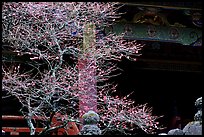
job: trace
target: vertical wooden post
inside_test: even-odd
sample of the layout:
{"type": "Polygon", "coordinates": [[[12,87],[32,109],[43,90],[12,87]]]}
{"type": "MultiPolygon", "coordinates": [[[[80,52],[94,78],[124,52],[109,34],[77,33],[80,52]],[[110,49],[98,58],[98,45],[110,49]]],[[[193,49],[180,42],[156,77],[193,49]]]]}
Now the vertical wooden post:
{"type": "Polygon", "coordinates": [[[79,98],[79,113],[80,119],[82,115],[90,110],[97,112],[97,96],[96,81],[95,77],[96,67],[96,62],[94,54],[95,46],[95,25],[93,24],[87,24],[85,27],[83,37],[83,47],[82,45],[83,55],[79,58],[78,62],[79,68],[79,89],[81,93],[81,95],[79,98]]]}

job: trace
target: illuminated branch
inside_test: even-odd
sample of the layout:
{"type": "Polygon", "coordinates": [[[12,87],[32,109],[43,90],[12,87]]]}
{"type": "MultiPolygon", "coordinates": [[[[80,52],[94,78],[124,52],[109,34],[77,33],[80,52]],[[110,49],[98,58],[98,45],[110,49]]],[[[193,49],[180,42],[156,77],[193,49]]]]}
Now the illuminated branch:
{"type": "MultiPolygon", "coordinates": [[[[10,50],[17,53],[19,56],[28,55],[32,61],[39,65],[42,64],[46,67],[44,70],[37,68],[37,72],[30,71],[26,72],[20,71],[20,66],[10,66],[16,69],[12,69],[3,63],[2,68],[3,77],[2,80],[2,88],[10,94],[14,95],[22,105],[22,112],[24,116],[31,116],[44,117],[43,124],[48,132],[56,128],[51,126],[51,121],[54,114],[60,113],[69,116],[63,121],[78,121],[78,115],[79,99],[81,95],[86,95],[87,89],[96,88],[98,95],[92,95],[97,97],[98,102],[97,106],[101,120],[101,127],[105,135],[107,130],[118,130],[125,133],[124,129],[131,129],[128,124],[135,124],[147,133],[153,133],[153,130],[158,128],[156,120],[158,117],[152,116],[151,111],[146,108],[146,105],[136,106],[132,100],[124,98],[120,98],[112,95],[113,92],[116,93],[116,88],[106,81],[114,76],[112,72],[118,71],[117,65],[112,62],[117,61],[121,61],[122,57],[135,61],[140,54],[139,52],[143,46],[134,41],[126,40],[123,37],[124,34],[117,35],[113,33],[105,34],[104,28],[113,25],[115,20],[119,18],[121,14],[117,12],[122,5],[118,3],[110,2],[4,2],[2,8],[2,40],[3,44],[8,43],[10,50]],[[94,34],[95,44],[93,49],[89,45],[82,48],[84,40],[83,37],[87,24],[93,24],[95,29],[94,34]],[[76,65],[68,65],[63,56],[70,54],[74,61],[77,59],[83,61],[88,61],[83,70],[80,70],[80,62],[76,65]],[[91,80],[97,79],[97,85],[88,85],[86,80],[91,80]],[[85,80],[79,84],[80,73],[86,75],[85,80]],[[91,71],[87,71],[94,67],[96,71],[94,78],[91,71]],[[87,54],[83,54],[85,49],[87,54]]],[[[30,129],[34,129],[32,121],[28,122],[30,129]]]]}

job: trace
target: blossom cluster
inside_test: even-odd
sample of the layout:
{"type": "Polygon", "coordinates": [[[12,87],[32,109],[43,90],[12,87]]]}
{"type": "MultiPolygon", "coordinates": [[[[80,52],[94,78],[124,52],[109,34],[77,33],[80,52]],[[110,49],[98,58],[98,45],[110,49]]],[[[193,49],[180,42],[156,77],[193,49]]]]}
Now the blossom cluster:
{"type": "Polygon", "coordinates": [[[83,110],[80,109],[80,102],[93,104],[97,101],[97,111],[101,118],[100,121],[103,122],[104,133],[106,129],[117,129],[122,130],[127,127],[127,123],[133,123],[148,133],[157,128],[156,117],[152,116],[151,110],[147,109],[145,105],[140,106],[135,106],[134,101],[126,98],[119,98],[110,94],[117,89],[113,87],[109,88],[111,84],[106,83],[109,78],[113,77],[112,73],[119,68],[111,61],[120,61],[123,57],[134,60],[140,55],[139,52],[143,46],[134,41],[128,40],[123,38],[124,34],[106,33],[104,31],[105,27],[113,25],[115,20],[121,16],[117,11],[121,5],[113,2],[4,2],[2,6],[2,38],[3,48],[7,48],[19,56],[28,55],[29,59],[32,63],[24,62],[33,67],[33,70],[23,71],[20,63],[13,64],[13,70],[4,63],[2,65],[2,88],[19,99],[23,109],[21,110],[25,116],[31,116],[44,117],[44,121],[43,125],[48,129],[50,128],[52,119],[55,114],[60,113],[67,116],[60,119],[66,124],[67,121],[78,121],[77,115],[91,109],[89,106],[83,110]],[[70,55],[77,65],[69,65],[64,55],[70,55]],[[93,98],[93,103],[86,100],[93,98]]]}

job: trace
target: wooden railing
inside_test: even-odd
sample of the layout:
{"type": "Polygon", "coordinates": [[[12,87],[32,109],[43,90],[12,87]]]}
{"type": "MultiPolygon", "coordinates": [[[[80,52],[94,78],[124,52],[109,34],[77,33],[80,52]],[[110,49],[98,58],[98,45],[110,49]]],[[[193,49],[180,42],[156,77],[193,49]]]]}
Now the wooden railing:
{"type": "MultiPolygon", "coordinates": [[[[15,135],[20,135],[21,133],[29,135],[30,131],[31,130],[27,127],[11,127],[5,126],[7,127],[2,127],[2,130],[6,133],[4,134],[15,135]]],[[[68,122],[68,126],[65,129],[63,128],[58,129],[56,133],[54,134],[59,135],[63,135],[65,133],[69,135],[77,135],[79,132],[78,128],[75,122],[68,122]]],[[[25,120],[25,117],[21,116],[7,115],[3,115],[2,117],[2,121],[10,121],[14,122],[15,121],[19,122],[25,120]]],[[[44,128],[42,128],[36,127],[35,130],[36,133],[40,133],[44,128]]],[[[55,118],[51,121],[56,125],[60,124],[55,118]]],[[[38,120],[42,120],[42,118],[40,117],[33,117],[33,119],[38,120]]]]}

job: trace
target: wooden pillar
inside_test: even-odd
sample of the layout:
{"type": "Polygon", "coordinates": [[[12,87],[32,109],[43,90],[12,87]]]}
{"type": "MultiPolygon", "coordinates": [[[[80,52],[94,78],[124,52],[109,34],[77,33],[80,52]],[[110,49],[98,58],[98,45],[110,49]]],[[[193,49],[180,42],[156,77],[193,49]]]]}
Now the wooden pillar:
{"type": "MultiPolygon", "coordinates": [[[[51,134],[53,135],[67,135],[65,134],[70,135],[78,135],[79,131],[79,130],[75,122],[68,122],[67,126],[66,126],[62,128],[57,129],[56,131],[51,134]]],[[[58,118],[64,116],[59,113],[56,113],[52,119],[52,123],[51,127],[54,127],[59,126],[63,124],[63,121],[60,121],[56,119],[58,118]]]]}
{"type": "Polygon", "coordinates": [[[80,56],[78,60],[79,78],[79,89],[80,93],[79,100],[79,113],[80,119],[82,115],[90,110],[97,112],[97,96],[96,81],[95,77],[96,67],[96,62],[94,54],[95,46],[95,25],[93,24],[87,24],[85,27],[83,34],[83,44],[82,48],[83,52],[82,56],[80,56]]]}

